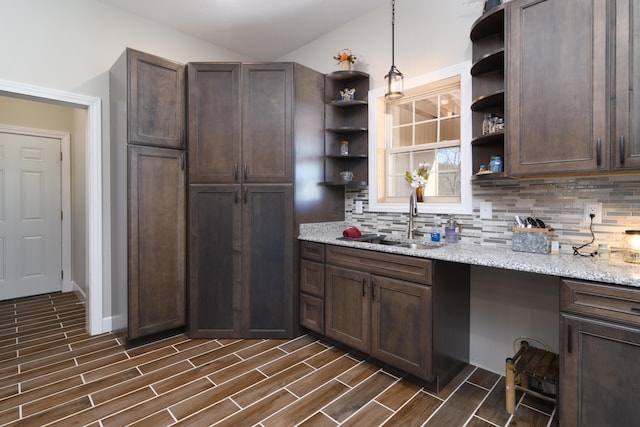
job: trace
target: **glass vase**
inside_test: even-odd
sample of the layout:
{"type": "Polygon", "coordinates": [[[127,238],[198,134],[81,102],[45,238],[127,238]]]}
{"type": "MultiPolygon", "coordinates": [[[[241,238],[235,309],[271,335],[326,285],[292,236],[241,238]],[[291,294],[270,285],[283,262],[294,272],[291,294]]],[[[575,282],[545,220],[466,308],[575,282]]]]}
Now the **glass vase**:
{"type": "Polygon", "coordinates": [[[415,191],[416,197],[416,201],[419,202],[423,202],[424,192],[424,188],[422,187],[416,187],[415,191]]]}

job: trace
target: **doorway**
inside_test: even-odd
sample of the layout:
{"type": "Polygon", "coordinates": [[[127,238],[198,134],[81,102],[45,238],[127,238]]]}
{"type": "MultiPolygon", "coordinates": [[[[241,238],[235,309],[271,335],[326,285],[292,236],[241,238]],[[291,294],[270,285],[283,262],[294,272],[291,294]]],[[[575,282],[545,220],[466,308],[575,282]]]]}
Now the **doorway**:
{"type": "Polygon", "coordinates": [[[0,80],[0,94],[5,96],[31,100],[82,109],[86,110],[86,166],[85,170],[86,190],[86,278],[87,282],[86,303],[86,320],[87,330],[92,336],[110,329],[103,319],[103,244],[102,233],[103,227],[102,204],[102,147],[101,124],[102,119],[101,98],[66,92],[4,80],[0,80]]]}

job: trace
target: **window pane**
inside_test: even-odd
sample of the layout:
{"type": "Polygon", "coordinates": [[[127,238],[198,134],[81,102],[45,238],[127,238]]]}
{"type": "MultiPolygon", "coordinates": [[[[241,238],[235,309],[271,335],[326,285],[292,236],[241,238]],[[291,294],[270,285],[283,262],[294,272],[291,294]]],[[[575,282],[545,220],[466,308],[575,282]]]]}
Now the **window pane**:
{"type": "Polygon", "coordinates": [[[441,95],[441,111],[440,116],[444,118],[445,117],[460,115],[460,90],[453,90],[441,95]]]}
{"type": "Polygon", "coordinates": [[[438,152],[438,171],[444,171],[459,170],[460,166],[460,151],[459,147],[451,147],[453,148],[441,149],[438,152]]]}
{"type": "Polygon", "coordinates": [[[422,123],[416,125],[416,139],[415,144],[423,144],[437,142],[437,121],[431,121],[433,122],[422,123]]]}
{"type": "Polygon", "coordinates": [[[408,196],[412,190],[409,184],[405,181],[404,176],[394,176],[390,178],[389,197],[395,197],[408,196]]]}
{"type": "Polygon", "coordinates": [[[432,171],[435,160],[435,150],[423,150],[414,152],[413,159],[413,164],[412,169],[417,169],[420,163],[427,163],[431,166],[429,169],[429,173],[433,172],[432,171]]]}
{"type": "Polygon", "coordinates": [[[434,119],[438,117],[437,96],[432,96],[425,99],[420,100],[416,100],[415,105],[416,114],[415,121],[417,122],[434,119]]]}
{"type": "Polygon", "coordinates": [[[392,175],[397,174],[404,174],[406,170],[410,169],[410,157],[409,153],[400,153],[396,154],[390,154],[390,166],[389,170],[392,175]]]}
{"type": "Polygon", "coordinates": [[[441,120],[441,134],[440,141],[460,140],[460,117],[454,117],[441,120]]]}
{"type": "Polygon", "coordinates": [[[397,127],[393,129],[392,143],[392,147],[396,147],[411,146],[413,137],[412,126],[405,126],[403,127],[397,127]]]}
{"type": "Polygon", "coordinates": [[[412,123],[413,119],[413,101],[398,103],[389,105],[388,108],[393,118],[392,125],[395,126],[412,123]]]}
{"type": "Polygon", "coordinates": [[[460,196],[460,176],[459,172],[448,172],[444,173],[438,173],[438,196],[460,196]]]}

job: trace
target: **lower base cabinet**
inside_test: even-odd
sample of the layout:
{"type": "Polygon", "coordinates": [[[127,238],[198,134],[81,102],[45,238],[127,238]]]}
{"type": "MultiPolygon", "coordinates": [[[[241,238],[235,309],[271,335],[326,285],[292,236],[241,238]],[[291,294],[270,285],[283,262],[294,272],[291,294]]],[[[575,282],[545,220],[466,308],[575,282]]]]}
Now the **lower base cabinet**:
{"type": "Polygon", "coordinates": [[[192,338],[291,338],[293,329],[292,302],[293,277],[292,230],[293,217],[292,186],[287,184],[216,184],[216,185],[190,185],[190,322],[189,333],[192,338]]]}
{"type": "Polygon", "coordinates": [[[640,290],[564,279],[561,285],[562,331],[559,405],[560,425],[567,427],[636,426],[640,425],[640,411],[635,397],[640,395],[640,346],[640,290]]]}
{"type": "MultiPolygon", "coordinates": [[[[311,296],[305,293],[305,278],[318,276],[309,274],[309,261],[303,260],[301,266],[301,325],[335,341],[367,354],[380,361],[400,369],[427,383],[428,387],[438,391],[468,363],[469,355],[469,269],[465,266],[421,258],[329,245],[325,245],[322,252],[324,261],[324,296],[315,296],[316,304],[324,304],[324,332],[306,325],[315,326],[319,320],[311,322],[309,312],[304,309],[305,303],[311,296]]],[[[305,246],[322,244],[303,242],[301,252],[304,259],[305,246]]],[[[318,267],[310,267],[314,272],[318,267]]]]}

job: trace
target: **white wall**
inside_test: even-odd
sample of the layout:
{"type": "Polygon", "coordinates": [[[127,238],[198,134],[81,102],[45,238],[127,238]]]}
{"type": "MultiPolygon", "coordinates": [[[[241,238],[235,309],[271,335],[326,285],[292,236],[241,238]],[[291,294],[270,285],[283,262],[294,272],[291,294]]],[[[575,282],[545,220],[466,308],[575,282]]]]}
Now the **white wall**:
{"type": "MultiPolygon", "coordinates": [[[[469,33],[472,24],[482,13],[483,1],[458,0],[442,2],[419,0],[399,0],[396,4],[395,37],[395,64],[407,79],[419,76],[435,70],[471,59],[471,45],[469,33]]],[[[280,58],[301,63],[309,67],[325,73],[339,69],[333,57],[341,48],[350,48],[358,58],[353,69],[364,71],[371,75],[371,89],[384,85],[384,75],[389,71],[391,64],[391,1],[386,5],[347,24],[280,58]]]]}

